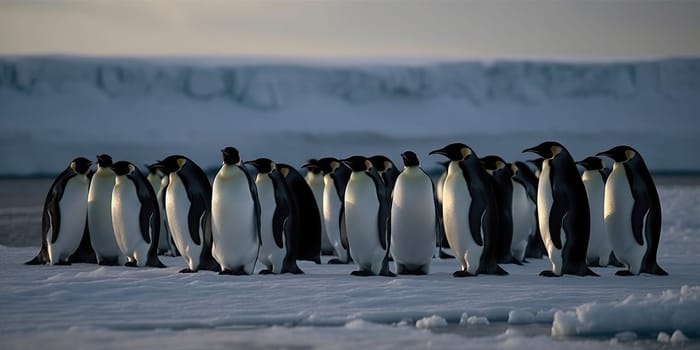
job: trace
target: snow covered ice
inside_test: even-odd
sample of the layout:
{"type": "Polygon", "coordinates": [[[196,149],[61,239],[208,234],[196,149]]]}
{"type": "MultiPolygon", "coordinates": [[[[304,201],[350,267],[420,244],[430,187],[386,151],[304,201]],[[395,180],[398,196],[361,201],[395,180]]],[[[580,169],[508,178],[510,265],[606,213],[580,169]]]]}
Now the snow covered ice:
{"type": "MultiPolygon", "coordinates": [[[[464,141],[483,155],[494,154],[517,160],[523,147],[555,137],[579,158],[625,142],[640,150],[652,170],[700,170],[698,147],[700,96],[699,60],[669,60],[632,63],[586,64],[516,62],[428,64],[424,65],[246,64],[117,59],[9,57],[0,59],[0,171],[3,175],[54,174],[75,156],[107,153],[142,165],[176,152],[187,155],[206,168],[218,166],[221,147],[236,146],[246,160],[265,156],[296,165],[310,157],[384,153],[393,158],[412,148],[426,165],[438,160],[427,157],[428,151],[453,141],[464,141]]],[[[658,182],[664,216],[658,262],[671,276],[615,277],[616,268],[594,268],[600,278],[539,278],[538,273],[549,266],[549,261],[533,259],[523,266],[503,265],[510,275],[454,279],[451,274],[459,268],[454,260],[433,260],[431,275],[365,278],[349,276],[355,266],[299,263],[306,275],[220,276],[214,273],[177,274],[185,265],[183,258],[163,257],[166,269],[132,268],[77,264],[70,266],[24,266],[39,247],[0,246],[0,349],[24,349],[51,346],[56,349],[94,348],[115,349],[265,348],[406,349],[439,348],[528,348],[569,349],[698,346],[699,316],[700,185],[696,179],[685,183],[671,179],[658,182]]],[[[28,236],[38,246],[41,208],[48,181],[4,180],[0,184],[0,236],[28,236]],[[6,199],[4,189],[19,187],[36,196],[6,199]]]]}

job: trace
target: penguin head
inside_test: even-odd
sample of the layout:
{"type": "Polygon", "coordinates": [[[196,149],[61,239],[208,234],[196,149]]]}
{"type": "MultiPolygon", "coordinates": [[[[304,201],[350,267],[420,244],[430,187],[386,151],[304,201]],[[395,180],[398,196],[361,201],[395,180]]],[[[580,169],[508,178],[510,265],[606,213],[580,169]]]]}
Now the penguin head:
{"type": "Polygon", "coordinates": [[[145,164],[145,166],[148,170],[150,174],[155,174],[160,176],[161,175],[162,167],[159,161],[155,163],[151,164],[145,164]]]}
{"type": "Polygon", "coordinates": [[[330,174],[336,169],[342,166],[344,167],[345,165],[339,159],[331,157],[325,157],[318,160],[318,164],[323,174],[330,174]]]}
{"type": "Polygon", "coordinates": [[[390,169],[394,167],[394,165],[392,161],[387,157],[382,155],[376,155],[368,158],[374,168],[380,173],[381,173],[390,169]]]}
{"type": "Polygon", "coordinates": [[[113,163],[112,157],[106,154],[102,154],[97,156],[97,162],[99,167],[110,167],[113,163]]]}
{"type": "Polygon", "coordinates": [[[452,161],[461,161],[465,159],[474,154],[473,150],[468,146],[462,143],[452,143],[440,149],[434,150],[428,154],[439,154],[445,156],[452,161]]]}
{"type": "Polygon", "coordinates": [[[568,152],[560,143],[553,141],[547,141],[542,143],[537,146],[526,149],[521,152],[530,152],[535,153],[539,155],[543,158],[548,159],[553,158],[563,152],[568,152]]]}
{"type": "Polygon", "coordinates": [[[306,169],[310,172],[316,174],[322,173],[322,169],[319,163],[319,160],[314,158],[310,158],[312,159],[308,159],[306,163],[304,163],[301,167],[306,169]]]}
{"type": "Polygon", "coordinates": [[[129,175],[135,172],[136,171],[136,167],[132,164],[130,162],[124,161],[118,161],[111,165],[111,168],[117,176],[129,175]]]}
{"type": "Polygon", "coordinates": [[[188,160],[186,157],[179,155],[171,155],[160,161],[157,163],[161,164],[163,172],[168,174],[180,171],[183,167],[187,164],[188,160]]]}
{"type": "Polygon", "coordinates": [[[227,147],[221,150],[223,157],[223,163],[229,165],[235,165],[239,163],[240,161],[240,156],[239,152],[236,148],[232,147],[227,147]]]}
{"type": "Polygon", "coordinates": [[[608,157],[612,159],[616,162],[625,162],[630,160],[635,157],[638,153],[636,150],[629,146],[625,145],[621,145],[612,148],[606,151],[596,154],[596,156],[604,156],[608,157]]]}
{"type": "Polygon", "coordinates": [[[506,168],[508,164],[500,157],[495,155],[489,155],[479,159],[482,165],[485,169],[491,173],[506,168]]]}
{"type": "Polygon", "coordinates": [[[584,159],[580,161],[576,162],[576,164],[581,165],[584,169],[589,170],[600,170],[604,168],[605,166],[603,160],[597,157],[593,156],[584,159]]]}
{"type": "Polygon", "coordinates": [[[274,162],[270,159],[266,158],[259,158],[254,160],[246,162],[246,164],[249,164],[253,166],[258,172],[263,174],[270,173],[275,170],[276,166],[274,162]]]}
{"type": "Polygon", "coordinates": [[[76,173],[80,174],[85,175],[90,171],[90,167],[93,163],[88,159],[83,157],[79,157],[74,159],[73,159],[70,164],[70,168],[74,170],[76,173]]]}
{"type": "Polygon", "coordinates": [[[406,151],[401,154],[402,159],[405,167],[417,166],[421,165],[420,164],[419,160],[416,154],[412,151],[406,151]]]}
{"type": "Polygon", "coordinates": [[[353,171],[358,171],[358,172],[371,170],[372,166],[372,162],[367,158],[362,156],[354,156],[341,160],[346,165],[353,171]]]}

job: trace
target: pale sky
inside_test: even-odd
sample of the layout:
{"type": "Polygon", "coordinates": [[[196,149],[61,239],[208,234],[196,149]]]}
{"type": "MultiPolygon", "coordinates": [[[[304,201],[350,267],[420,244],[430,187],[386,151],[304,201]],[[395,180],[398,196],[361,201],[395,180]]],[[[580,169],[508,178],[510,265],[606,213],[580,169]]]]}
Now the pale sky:
{"type": "Polygon", "coordinates": [[[200,1],[170,0],[138,1],[0,0],[0,54],[57,54],[147,56],[185,55],[190,56],[242,56],[338,57],[497,58],[602,59],[650,58],[676,56],[700,56],[700,1],[658,0],[553,0],[391,1],[336,0],[316,1],[200,1]]]}

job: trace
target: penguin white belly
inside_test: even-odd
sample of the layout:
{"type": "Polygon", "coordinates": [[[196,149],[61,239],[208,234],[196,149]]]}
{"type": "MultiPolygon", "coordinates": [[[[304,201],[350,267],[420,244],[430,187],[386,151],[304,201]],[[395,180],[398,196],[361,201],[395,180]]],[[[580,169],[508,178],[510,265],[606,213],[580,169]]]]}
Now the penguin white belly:
{"type": "Polygon", "coordinates": [[[48,247],[51,264],[57,264],[59,260],[64,261],[68,259],[78,248],[82,239],[86,223],[87,208],[88,181],[86,176],[82,175],[76,175],[67,181],[64,190],[63,195],[59,203],[60,213],[60,226],[58,232],[58,237],[55,242],[51,245],[51,228],[47,237],[49,241],[48,247]]]}
{"type": "Polygon", "coordinates": [[[382,267],[382,262],[386,255],[386,251],[382,248],[379,238],[378,216],[379,206],[375,185],[371,178],[364,174],[352,173],[345,194],[345,210],[346,230],[351,256],[360,268],[364,270],[371,270],[374,274],[379,275],[382,267]]]}
{"type": "MultiPolygon", "coordinates": [[[[443,214],[446,237],[455,256],[460,263],[463,270],[473,274],[477,273],[480,263],[483,247],[478,245],[472,237],[469,222],[469,212],[471,205],[472,199],[466,183],[456,162],[451,162],[449,172],[445,180],[443,191],[443,214]]],[[[481,232],[479,234],[483,236],[481,232]]]]}
{"type": "Polygon", "coordinates": [[[436,236],[436,212],[432,184],[428,176],[418,174],[416,170],[407,168],[398,178],[393,193],[391,211],[391,253],[395,261],[411,268],[416,268],[430,264],[434,251],[436,236]]]}
{"type": "Polygon", "coordinates": [[[117,178],[112,195],[111,212],[114,232],[117,243],[122,253],[126,257],[129,262],[136,262],[138,266],[145,266],[149,249],[149,245],[143,238],[140,227],[140,213],[141,205],[137,195],[136,187],[133,182],[121,176],[117,178]]]}
{"type": "Polygon", "coordinates": [[[98,262],[106,258],[118,258],[120,264],[124,264],[122,252],[116,241],[115,234],[113,229],[111,204],[112,194],[115,183],[115,177],[110,170],[106,170],[102,168],[98,168],[93,177],[90,184],[88,196],[88,222],[91,244],[96,254],[98,262]]]}
{"type": "MultiPolygon", "coordinates": [[[[169,183],[166,193],[166,210],[170,232],[177,248],[185,259],[190,270],[196,271],[199,266],[199,262],[203,244],[197,245],[192,239],[190,235],[188,223],[188,214],[191,205],[184,185],[176,173],[170,174],[169,183]]],[[[200,229],[198,233],[201,243],[203,243],[203,237],[200,229]]]]}
{"type": "Polygon", "coordinates": [[[601,266],[607,266],[611,250],[610,244],[606,230],[604,219],[604,202],[605,184],[601,174],[597,171],[591,171],[587,170],[583,173],[582,178],[586,191],[589,203],[590,213],[590,235],[587,253],[587,263],[597,263],[601,266]]]}
{"type": "Polygon", "coordinates": [[[634,238],[631,222],[632,211],[634,204],[634,200],[629,186],[625,168],[616,162],[605,186],[605,196],[604,209],[605,223],[611,245],[617,259],[628,267],[628,268],[634,275],[640,273],[643,256],[646,252],[646,239],[643,240],[644,245],[639,245],[634,238]]]}
{"type": "MultiPolygon", "coordinates": [[[[307,183],[311,189],[319,211],[319,217],[322,218],[324,217],[323,207],[324,191],[324,178],[320,175],[309,173],[306,178],[307,183]]],[[[326,230],[325,224],[321,223],[321,248],[322,252],[332,251],[334,249],[331,243],[326,230]]]]}
{"type": "Polygon", "coordinates": [[[342,261],[347,261],[348,252],[343,246],[341,241],[340,224],[340,209],[342,204],[336,190],[332,179],[329,174],[324,177],[324,191],[323,210],[324,226],[330,242],[334,249],[338,257],[342,261]]]}
{"type": "Polygon", "coordinates": [[[552,234],[559,234],[561,239],[561,245],[563,249],[566,242],[566,235],[562,224],[561,232],[555,233],[550,232],[549,223],[550,214],[553,204],[553,197],[550,179],[550,173],[549,160],[545,160],[543,163],[538,186],[537,199],[538,197],[538,217],[540,228],[541,237],[543,241],[552,265],[552,272],[557,275],[562,275],[563,269],[563,262],[562,249],[558,249],[554,244],[552,240],[552,234]]]}
{"type": "Polygon", "coordinates": [[[257,186],[261,212],[261,243],[259,255],[259,260],[276,274],[282,273],[281,272],[286,254],[284,232],[282,236],[283,247],[279,247],[274,239],[273,226],[273,217],[277,205],[275,199],[274,187],[271,179],[266,175],[259,174],[256,179],[256,186],[257,186]]]}
{"type": "Polygon", "coordinates": [[[513,234],[510,252],[518,261],[522,261],[525,255],[528,242],[534,228],[534,215],[533,217],[534,207],[528,198],[526,190],[520,183],[513,181],[512,206],[513,234]]]}
{"type": "Polygon", "coordinates": [[[212,205],[212,229],[213,241],[212,252],[214,257],[224,270],[233,270],[245,267],[246,273],[251,274],[258,250],[258,240],[256,231],[255,208],[246,175],[236,166],[223,166],[230,169],[222,169],[213,182],[212,205]]]}

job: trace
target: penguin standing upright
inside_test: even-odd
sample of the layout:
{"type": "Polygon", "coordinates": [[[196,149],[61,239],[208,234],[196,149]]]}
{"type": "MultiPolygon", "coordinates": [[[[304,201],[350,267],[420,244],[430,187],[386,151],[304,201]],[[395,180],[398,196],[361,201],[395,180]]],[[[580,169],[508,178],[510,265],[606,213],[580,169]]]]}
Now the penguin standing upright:
{"type": "Polygon", "coordinates": [[[342,161],[352,170],[346,189],[344,200],[344,210],[347,239],[352,257],[360,269],[351,273],[356,276],[369,276],[373,275],[396,276],[389,270],[389,238],[387,234],[387,222],[389,207],[386,197],[386,187],[376,172],[371,172],[372,164],[367,157],[353,156],[342,161]]]}
{"type": "Polygon", "coordinates": [[[450,161],[439,162],[439,164],[443,169],[435,183],[435,193],[437,205],[438,236],[437,244],[439,252],[438,257],[442,259],[450,259],[454,257],[443,250],[443,248],[450,248],[449,243],[446,237],[443,219],[443,192],[444,182],[447,175],[447,171],[450,161]]]}
{"type": "Polygon", "coordinates": [[[303,272],[297,265],[297,255],[299,244],[299,219],[298,208],[294,205],[292,195],[283,176],[277,169],[276,164],[268,158],[259,158],[249,162],[257,171],[255,182],[258,192],[261,213],[260,222],[261,244],[259,254],[259,261],[267,267],[259,273],[263,274],[278,274],[285,273],[302,274],[303,272]]]}
{"type": "Polygon", "coordinates": [[[591,214],[591,219],[590,237],[587,252],[587,256],[586,261],[589,266],[602,267],[607,266],[612,252],[612,248],[610,244],[607,231],[604,220],[604,204],[605,182],[605,176],[602,170],[605,166],[604,162],[600,158],[594,157],[588,157],[576,163],[582,166],[584,170],[581,176],[586,190],[591,214]]]}
{"type": "Polygon", "coordinates": [[[528,244],[532,236],[536,233],[535,226],[537,225],[536,216],[536,206],[528,196],[528,188],[527,181],[522,175],[520,167],[514,163],[510,165],[512,174],[511,178],[512,188],[512,221],[513,231],[511,245],[511,253],[516,260],[524,262],[528,244]]]}
{"type": "Polygon", "coordinates": [[[590,213],[586,191],[573,159],[565,147],[556,142],[548,141],[534,147],[526,149],[522,152],[533,152],[544,158],[538,185],[538,217],[541,234],[552,265],[552,271],[541,271],[540,276],[555,277],[570,274],[581,276],[598,276],[586,266],[586,253],[590,232],[590,213]]]}
{"type": "Polygon", "coordinates": [[[87,175],[90,170],[91,162],[87,158],[80,157],[72,160],[68,167],[57,176],[49,190],[44,203],[42,219],[42,242],[40,250],[37,256],[25,264],[32,265],[41,264],[64,265],[70,265],[69,258],[77,250],[80,245],[86,229],[89,183],[87,175]]]}
{"type": "Polygon", "coordinates": [[[484,168],[491,177],[498,209],[499,228],[498,233],[494,237],[494,241],[497,258],[498,263],[508,263],[521,264],[520,260],[514,258],[511,253],[511,247],[513,239],[513,218],[512,213],[513,205],[512,200],[513,195],[512,172],[511,166],[498,156],[492,155],[481,158],[480,160],[484,168]]]}
{"type": "Polygon", "coordinates": [[[196,272],[201,269],[213,271],[219,271],[220,267],[213,257],[211,252],[212,246],[211,221],[210,215],[212,190],[208,178],[202,169],[193,160],[181,155],[172,155],[159,162],[162,171],[169,177],[167,189],[165,196],[165,203],[168,226],[176,247],[186,260],[187,266],[179,272],[188,273],[196,272]]]}
{"type": "Polygon", "coordinates": [[[431,179],[421,168],[417,155],[410,150],[401,154],[404,163],[404,167],[397,179],[391,198],[391,208],[389,225],[390,229],[390,250],[394,260],[397,275],[405,274],[424,275],[429,273],[431,263],[436,242],[437,231],[436,202],[434,194],[434,187],[431,179]]]}
{"type": "Polygon", "coordinates": [[[98,168],[91,178],[88,195],[88,228],[90,232],[90,239],[99,265],[124,265],[126,262],[126,258],[120,249],[117,243],[113,229],[111,208],[112,194],[115,183],[115,175],[111,167],[113,163],[112,158],[106,154],[102,154],[97,157],[98,168]]]}
{"type": "Polygon", "coordinates": [[[113,228],[116,241],[122,253],[126,258],[125,266],[140,267],[146,266],[162,268],[166,266],[158,259],[158,249],[161,219],[157,199],[152,187],[144,175],[132,164],[126,161],[118,161],[111,166],[116,176],[115,183],[111,199],[111,212],[113,228]]]}
{"type": "Polygon", "coordinates": [[[349,168],[338,159],[331,157],[328,157],[319,159],[319,165],[323,173],[324,180],[323,205],[323,217],[324,225],[330,241],[338,258],[329,260],[328,264],[346,264],[350,262],[349,246],[347,240],[344,212],[344,199],[345,191],[351,172],[349,168]]]}
{"type": "Polygon", "coordinates": [[[474,151],[468,146],[462,143],[452,143],[442,148],[430,152],[430,154],[438,154],[446,156],[450,161],[443,189],[443,217],[446,235],[450,245],[462,269],[453,273],[453,277],[465,277],[479,274],[508,275],[498,264],[493,240],[498,230],[498,209],[492,183],[474,151]]]}
{"type": "Polygon", "coordinates": [[[301,167],[307,169],[305,179],[312,192],[318,208],[319,210],[319,216],[321,219],[321,253],[324,255],[333,255],[334,249],[328,237],[324,222],[323,221],[323,200],[324,180],[322,171],[317,159],[310,159],[301,167]]]}
{"type": "MultiPolygon", "coordinates": [[[[537,208],[537,194],[538,178],[529,166],[525,162],[517,161],[514,164],[518,169],[516,177],[526,186],[527,196],[534,209],[533,218],[534,216],[534,232],[529,238],[528,244],[526,249],[525,258],[531,258],[542,259],[547,253],[540,233],[539,226],[537,208]]],[[[539,160],[543,160],[540,157],[539,160]]]]}
{"type": "Polygon", "coordinates": [[[617,259],[626,266],[627,270],[617,271],[617,275],[626,276],[644,273],[659,275],[669,274],[657,264],[657,251],[660,239],[662,216],[659,196],[654,182],[642,157],[637,150],[629,146],[621,145],[600,153],[596,156],[605,156],[613,159],[615,163],[605,186],[605,202],[604,207],[605,223],[613,250],[617,259]]]}
{"type": "Polygon", "coordinates": [[[222,150],[223,164],[214,179],[212,189],[212,254],[222,268],[220,274],[243,275],[253,274],[260,247],[260,205],[256,186],[252,177],[241,164],[240,154],[236,148],[227,147],[222,150]]]}
{"type": "Polygon", "coordinates": [[[159,255],[168,255],[175,256],[175,248],[169,233],[161,191],[166,189],[168,181],[168,176],[164,176],[160,168],[156,164],[146,165],[148,172],[146,178],[154,190],[158,201],[161,219],[158,250],[159,255]]]}

